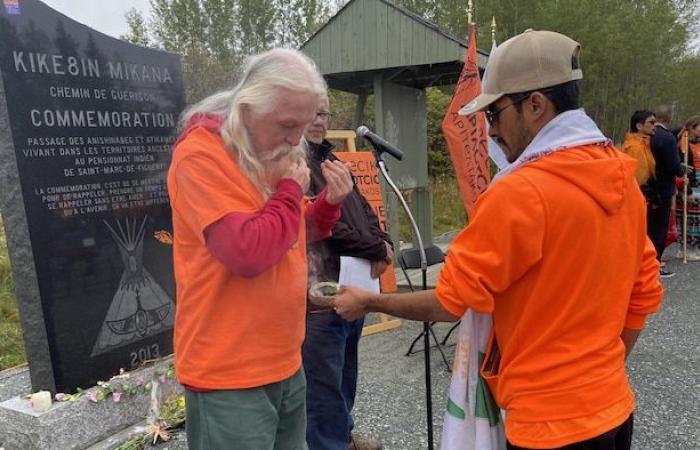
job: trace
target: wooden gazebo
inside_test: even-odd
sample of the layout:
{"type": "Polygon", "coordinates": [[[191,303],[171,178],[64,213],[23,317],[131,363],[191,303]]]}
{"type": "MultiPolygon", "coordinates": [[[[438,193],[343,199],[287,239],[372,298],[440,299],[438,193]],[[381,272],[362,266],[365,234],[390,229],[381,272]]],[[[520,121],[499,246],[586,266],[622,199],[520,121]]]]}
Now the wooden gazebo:
{"type": "MultiPolygon", "coordinates": [[[[442,31],[432,22],[386,0],[351,0],[300,48],[318,64],[330,88],[356,94],[355,126],[360,126],[367,96],[373,94],[375,98],[375,131],[401,148],[407,154],[402,162],[389,161],[393,177],[401,189],[411,189],[413,210],[424,242],[432,243],[431,201],[428,189],[426,103],[425,87],[455,84],[460,74],[466,53],[466,42],[442,31]]],[[[479,66],[483,70],[487,60],[487,53],[479,51],[479,66]]],[[[390,201],[389,218],[391,225],[396,223],[395,210],[390,201]]],[[[397,239],[396,227],[392,227],[392,238],[397,239]]]]}

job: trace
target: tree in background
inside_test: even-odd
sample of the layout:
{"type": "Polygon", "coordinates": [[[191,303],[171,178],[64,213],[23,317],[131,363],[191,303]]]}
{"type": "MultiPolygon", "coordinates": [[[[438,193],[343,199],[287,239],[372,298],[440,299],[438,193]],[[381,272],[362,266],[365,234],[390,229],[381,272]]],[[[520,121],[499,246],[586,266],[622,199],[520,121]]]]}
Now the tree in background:
{"type": "Polygon", "coordinates": [[[298,48],[316,31],[327,22],[330,17],[330,2],[321,0],[281,0],[276,19],[278,40],[274,43],[281,46],[298,48]]]}
{"type": "Polygon", "coordinates": [[[297,47],[329,19],[332,2],[317,0],[150,0],[151,11],[148,21],[137,11],[132,9],[126,15],[129,32],[121,38],[140,45],[146,45],[181,54],[183,58],[183,74],[188,104],[194,102],[217,90],[227,87],[234,80],[245,57],[275,46],[297,47]]]}
{"type": "Polygon", "coordinates": [[[454,175],[452,164],[446,142],[441,131],[441,125],[452,98],[452,92],[446,94],[443,89],[435,88],[428,88],[426,91],[426,99],[427,109],[426,114],[428,135],[427,139],[428,149],[428,169],[430,177],[442,177],[454,175]]]}
{"type": "MultiPolygon", "coordinates": [[[[607,135],[619,142],[623,137],[631,111],[652,107],[659,103],[675,104],[678,124],[692,114],[700,112],[700,79],[700,6],[696,0],[476,0],[475,19],[481,25],[478,40],[483,48],[490,48],[490,21],[494,15],[498,23],[497,41],[501,42],[529,28],[554,30],[568,35],[581,42],[584,74],[582,101],[585,108],[607,135]]],[[[236,75],[243,57],[277,45],[298,47],[346,4],[348,0],[151,0],[151,12],[148,22],[134,10],[126,14],[130,30],[123,38],[141,45],[149,45],[182,54],[188,102],[195,101],[212,92],[229,85],[236,75]]],[[[461,39],[466,36],[466,0],[395,0],[398,4],[434,22],[443,30],[461,39]]],[[[451,94],[451,88],[428,91],[428,135],[431,174],[444,174],[449,168],[439,124],[445,109],[442,104],[451,94]]],[[[350,94],[330,93],[335,111],[334,127],[353,128],[352,120],[356,97],[350,94]]],[[[371,95],[365,109],[365,122],[372,122],[371,95]]]]}
{"type": "MultiPolygon", "coordinates": [[[[564,0],[550,1],[528,0],[492,0],[478,2],[477,18],[485,25],[493,15],[497,18],[499,42],[530,28],[558,31],[581,42],[584,77],[582,85],[582,105],[608,136],[619,142],[623,139],[630,113],[638,109],[652,108],[658,103],[668,103],[676,105],[676,117],[679,122],[691,111],[700,111],[700,97],[687,95],[687,91],[700,88],[700,78],[689,77],[690,68],[700,61],[690,50],[700,14],[700,7],[695,0],[564,0]]],[[[491,30],[482,25],[480,37],[482,43],[491,30]]]]}
{"type": "Polygon", "coordinates": [[[133,7],[124,14],[129,31],[126,35],[122,35],[120,38],[128,42],[146,47],[153,46],[148,36],[148,31],[145,20],[138,10],[133,7]]]}
{"type": "MultiPolygon", "coordinates": [[[[681,123],[690,115],[700,113],[700,60],[700,3],[696,0],[475,0],[475,20],[480,23],[478,41],[484,49],[490,48],[491,37],[490,21],[495,16],[498,26],[497,41],[501,42],[529,28],[554,30],[570,36],[582,43],[582,62],[585,76],[582,87],[582,104],[607,135],[618,142],[623,139],[631,112],[643,108],[651,108],[660,103],[671,103],[676,107],[676,122],[681,123]]],[[[395,0],[396,3],[434,22],[443,30],[460,39],[465,39],[467,26],[466,0],[395,0]]],[[[450,95],[452,90],[441,88],[428,97],[429,166],[431,175],[442,174],[450,168],[445,145],[438,125],[444,112],[435,102],[441,100],[438,91],[450,95]]]]}

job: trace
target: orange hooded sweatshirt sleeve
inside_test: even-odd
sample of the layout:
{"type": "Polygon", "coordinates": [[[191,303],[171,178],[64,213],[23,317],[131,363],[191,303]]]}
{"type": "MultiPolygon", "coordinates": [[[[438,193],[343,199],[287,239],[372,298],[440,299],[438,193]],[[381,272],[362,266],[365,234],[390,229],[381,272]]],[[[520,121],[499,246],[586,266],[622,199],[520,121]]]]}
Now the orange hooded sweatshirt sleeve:
{"type": "Polygon", "coordinates": [[[496,374],[486,379],[499,405],[506,410],[506,435],[512,444],[531,448],[552,448],[591,438],[620,425],[634,409],[634,399],[624,368],[624,345],[620,337],[623,327],[642,328],[646,315],[659,309],[662,291],[658,276],[659,267],[646,234],[645,202],[634,177],[635,161],[612,147],[586,146],[553,153],[522,167],[494,183],[478,201],[469,225],[453,242],[436,286],[436,295],[445,309],[459,317],[470,307],[479,312],[493,312],[494,337],[502,357],[496,374]]]}

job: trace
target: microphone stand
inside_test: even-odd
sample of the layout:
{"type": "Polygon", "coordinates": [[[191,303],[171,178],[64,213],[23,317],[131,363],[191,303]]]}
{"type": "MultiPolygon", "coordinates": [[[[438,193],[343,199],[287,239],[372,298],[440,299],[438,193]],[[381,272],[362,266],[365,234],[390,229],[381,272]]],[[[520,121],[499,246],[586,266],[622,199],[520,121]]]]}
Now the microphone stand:
{"type": "MultiPolygon", "coordinates": [[[[414,234],[417,240],[421,264],[422,282],[422,289],[427,291],[427,260],[423,241],[417,225],[411,211],[397,186],[390,177],[382,154],[375,149],[374,154],[379,168],[384,178],[392,189],[398,199],[410,222],[414,234]]],[[[426,395],[426,405],[428,444],[428,449],[433,450],[433,424],[432,401],[432,392],[430,362],[430,326],[429,322],[423,321],[425,377],[426,395]]]]}

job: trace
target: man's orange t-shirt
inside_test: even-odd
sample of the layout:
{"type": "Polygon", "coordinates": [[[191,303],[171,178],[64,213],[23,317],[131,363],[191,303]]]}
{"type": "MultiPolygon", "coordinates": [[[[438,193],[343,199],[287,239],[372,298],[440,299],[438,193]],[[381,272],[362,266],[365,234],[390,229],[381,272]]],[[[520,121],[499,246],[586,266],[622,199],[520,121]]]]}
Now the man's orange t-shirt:
{"type": "Polygon", "coordinates": [[[650,178],[655,177],[655,170],[656,164],[653,155],[651,151],[650,136],[639,133],[628,132],[622,147],[622,152],[637,160],[638,164],[635,171],[635,176],[639,185],[645,185],[650,178]]]}
{"type": "Polygon", "coordinates": [[[168,176],[168,186],[173,214],[175,275],[177,284],[177,299],[174,338],[176,368],[178,379],[182,384],[201,389],[237,389],[259,386],[283,380],[297,372],[301,366],[301,346],[304,336],[307,275],[304,222],[302,215],[298,240],[275,266],[253,279],[235,276],[209,252],[205,244],[204,229],[230,213],[256,213],[264,207],[263,197],[239,168],[232,154],[226,150],[220,137],[202,128],[192,130],[176,147],[168,176]]]}
{"type": "Polygon", "coordinates": [[[696,170],[700,170],[700,143],[689,143],[689,147],[692,153],[693,159],[693,163],[694,167],[696,170]]]}
{"type": "Polygon", "coordinates": [[[479,198],[471,222],[452,244],[436,288],[436,295],[446,311],[461,317],[469,306],[479,313],[493,313],[494,334],[501,356],[496,375],[484,376],[499,406],[506,410],[506,436],[512,444],[530,448],[551,448],[593,438],[623,423],[634,409],[634,397],[624,369],[624,345],[620,337],[623,328],[642,329],[646,315],[658,309],[663,292],[658,278],[659,268],[653,247],[646,236],[645,201],[634,178],[635,160],[609,147],[588,146],[556,152],[528,164],[497,181],[479,198]]]}

